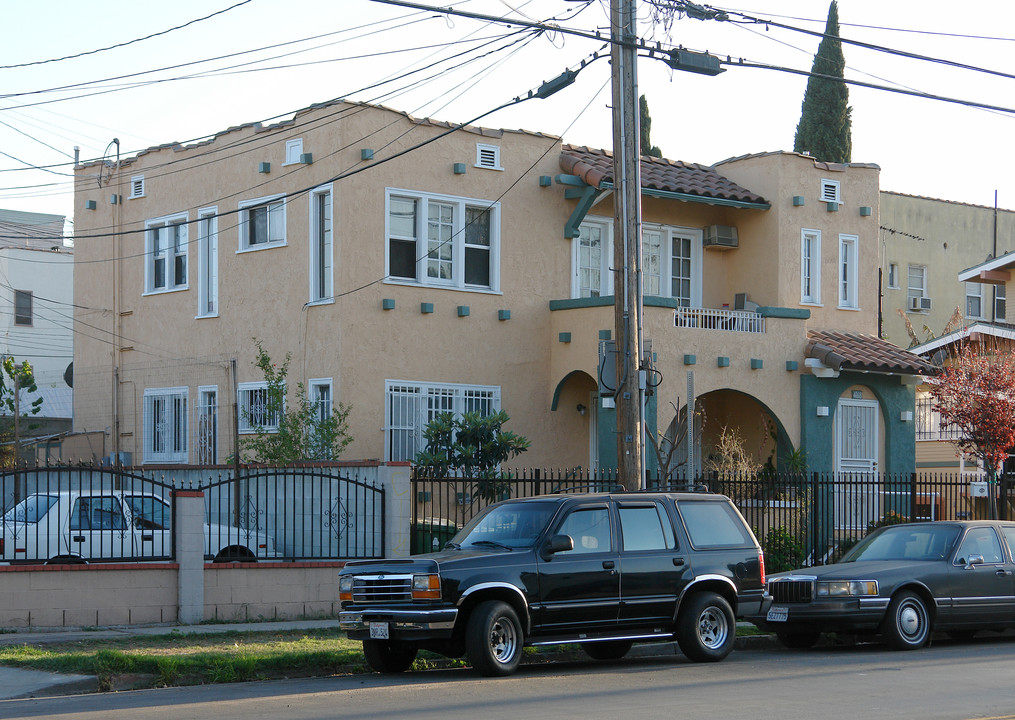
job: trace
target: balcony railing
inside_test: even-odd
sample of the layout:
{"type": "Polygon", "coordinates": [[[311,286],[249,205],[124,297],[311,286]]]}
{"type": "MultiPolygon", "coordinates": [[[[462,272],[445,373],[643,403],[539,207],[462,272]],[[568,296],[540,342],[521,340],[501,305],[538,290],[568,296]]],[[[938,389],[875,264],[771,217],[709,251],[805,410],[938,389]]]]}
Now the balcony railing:
{"type": "Polygon", "coordinates": [[[682,307],[675,310],[674,321],[675,327],[684,328],[696,328],[751,333],[766,333],[765,317],[755,312],[749,311],[682,307]]]}

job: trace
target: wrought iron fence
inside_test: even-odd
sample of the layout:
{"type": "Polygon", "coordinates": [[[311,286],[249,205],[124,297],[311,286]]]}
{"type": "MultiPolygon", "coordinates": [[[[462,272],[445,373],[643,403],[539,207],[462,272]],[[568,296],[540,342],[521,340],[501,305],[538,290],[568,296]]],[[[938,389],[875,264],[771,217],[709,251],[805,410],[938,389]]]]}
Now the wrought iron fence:
{"type": "MultiPolygon", "coordinates": [[[[113,467],[49,467],[0,472],[0,562],[89,562],[169,560],[174,557],[174,483],[152,473],[146,474],[113,467]]],[[[236,477],[227,473],[187,488],[205,492],[205,558],[223,561],[375,558],[384,557],[385,499],[384,489],[348,476],[339,467],[319,466],[247,470],[236,477]]]]}
{"type": "MultiPolygon", "coordinates": [[[[755,532],[766,553],[766,567],[769,572],[834,562],[871,530],[882,525],[908,521],[980,519],[988,516],[992,492],[1000,519],[1015,518],[1015,480],[1005,475],[992,485],[969,480],[968,476],[956,474],[793,473],[759,473],[749,474],[705,474],[689,480],[682,477],[649,480],[649,489],[684,490],[708,490],[729,496],[755,532]]],[[[614,472],[592,474],[584,470],[511,470],[511,479],[484,481],[431,477],[418,473],[413,478],[414,509],[411,543],[412,553],[426,552],[442,546],[471,518],[490,503],[509,498],[568,491],[621,491],[614,472]]]]}

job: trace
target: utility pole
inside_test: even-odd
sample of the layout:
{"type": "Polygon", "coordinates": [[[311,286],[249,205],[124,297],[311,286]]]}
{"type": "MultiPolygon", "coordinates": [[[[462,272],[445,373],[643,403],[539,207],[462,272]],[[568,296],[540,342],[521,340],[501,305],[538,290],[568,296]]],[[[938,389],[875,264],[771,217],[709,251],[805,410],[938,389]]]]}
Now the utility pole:
{"type": "Polygon", "coordinates": [[[637,81],[636,18],[635,0],[611,0],[611,42],[614,166],[614,267],[615,329],[617,348],[617,375],[616,412],[618,440],[618,469],[621,483],[629,490],[640,489],[644,482],[643,435],[644,417],[641,363],[643,327],[642,323],[640,135],[637,81]]]}

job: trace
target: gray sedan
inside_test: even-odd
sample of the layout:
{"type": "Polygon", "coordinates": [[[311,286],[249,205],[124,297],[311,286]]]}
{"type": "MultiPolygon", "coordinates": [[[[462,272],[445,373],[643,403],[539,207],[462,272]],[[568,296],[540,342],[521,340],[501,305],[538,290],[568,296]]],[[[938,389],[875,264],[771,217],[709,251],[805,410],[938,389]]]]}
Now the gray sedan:
{"type": "Polygon", "coordinates": [[[888,526],[873,531],[843,557],[842,562],[771,575],[766,583],[772,602],[766,613],[746,618],[760,627],[773,632],[786,647],[803,648],[814,645],[823,631],[879,635],[892,649],[909,650],[923,647],[934,630],[942,630],[957,638],[971,637],[978,630],[1002,630],[1015,625],[1015,580],[1012,550],[1015,546],[1015,522],[969,521],[912,523],[888,526]]]}

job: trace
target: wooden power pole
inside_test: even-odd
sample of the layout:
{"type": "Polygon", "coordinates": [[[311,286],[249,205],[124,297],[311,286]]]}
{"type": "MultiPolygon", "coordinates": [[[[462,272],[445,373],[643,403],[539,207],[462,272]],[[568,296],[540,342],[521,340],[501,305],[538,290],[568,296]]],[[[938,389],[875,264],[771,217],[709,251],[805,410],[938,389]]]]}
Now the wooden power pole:
{"type": "Polygon", "coordinates": [[[614,266],[615,328],[617,352],[617,373],[616,412],[618,440],[618,468],[621,482],[628,489],[640,489],[644,484],[643,431],[644,425],[643,388],[641,364],[643,325],[642,320],[640,146],[638,91],[637,87],[636,16],[635,0],[611,0],[611,40],[614,164],[614,266]]]}

